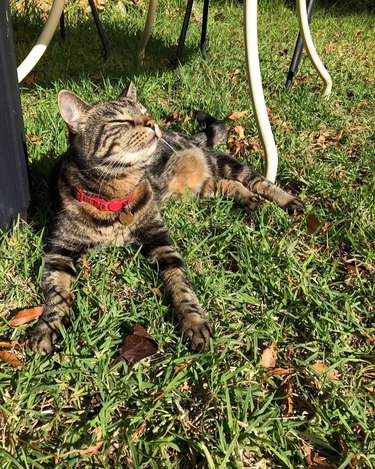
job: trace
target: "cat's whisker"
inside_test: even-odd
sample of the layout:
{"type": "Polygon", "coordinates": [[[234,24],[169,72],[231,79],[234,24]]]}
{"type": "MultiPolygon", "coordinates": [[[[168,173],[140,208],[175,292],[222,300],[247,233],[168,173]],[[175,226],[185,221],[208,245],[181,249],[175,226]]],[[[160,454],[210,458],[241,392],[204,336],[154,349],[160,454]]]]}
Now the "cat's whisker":
{"type": "Polygon", "coordinates": [[[160,137],[160,141],[161,141],[170,148],[173,152],[174,153],[176,153],[176,151],[165,139],[161,138],[160,137]]]}

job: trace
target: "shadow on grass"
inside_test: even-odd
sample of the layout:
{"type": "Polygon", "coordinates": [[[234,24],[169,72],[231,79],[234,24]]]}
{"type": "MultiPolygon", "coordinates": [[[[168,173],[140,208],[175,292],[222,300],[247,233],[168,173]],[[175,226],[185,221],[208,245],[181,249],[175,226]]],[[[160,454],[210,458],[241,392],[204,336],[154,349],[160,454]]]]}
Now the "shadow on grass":
{"type": "MultiPolygon", "coordinates": [[[[168,37],[161,37],[151,36],[146,49],[144,61],[140,62],[138,58],[138,46],[142,31],[140,30],[132,32],[123,21],[118,27],[103,20],[103,26],[110,50],[110,57],[108,62],[103,61],[103,52],[99,36],[91,18],[86,18],[73,27],[67,25],[65,41],[61,39],[57,32],[52,40],[46,52],[28,78],[22,83],[22,87],[31,88],[36,85],[48,88],[51,84],[62,81],[90,79],[94,81],[105,78],[117,80],[121,78],[133,79],[138,75],[146,75],[154,76],[174,68],[174,61],[178,43],[172,45],[168,44],[168,37]]],[[[13,29],[18,63],[20,63],[30,50],[35,40],[41,32],[40,22],[38,18],[29,20],[17,15],[13,20],[13,29]]],[[[182,59],[182,64],[187,63],[192,56],[200,53],[198,45],[192,48],[186,43],[182,59]]]]}
{"type": "MultiPolygon", "coordinates": [[[[349,16],[355,14],[362,14],[366,13],[370,14],[375,12],[375,8],[373,0],[349,0],[345,1],[339,0],[317,0],[316,3],[315,9],[324,10],[326,14],[333,16],[349,16]]],[[[290,8],[294,10],[296,9],[296,4],[295,0],[285,0],[285,4],[290,8]]]]}

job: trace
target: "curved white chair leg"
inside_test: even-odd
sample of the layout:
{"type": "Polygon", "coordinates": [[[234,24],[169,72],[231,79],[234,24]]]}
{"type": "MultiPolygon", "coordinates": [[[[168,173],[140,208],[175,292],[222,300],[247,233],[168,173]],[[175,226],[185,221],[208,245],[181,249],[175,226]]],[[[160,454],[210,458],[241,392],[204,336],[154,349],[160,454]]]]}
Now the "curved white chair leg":
{"type": "Polygon", "coordinates": [[[44,28],[35,45],[27,56],[17,69],[18,76],[18,80],[20,83],[32,69],[40,59],[44,53],[56,29],[64,7],[64,0],[54,0],[51,10],[44,28]]]}
{"type": "Polygon", "coordinates": [[[255,116],[258,129],[266,157],[265,176],[270,182],[275,182],[278,164],[278,155],[271,128],[266,108],[263,91],[259,63],[257,31],[257,0],[244,0],[244,27],[245,45],[247,69],[250,87],[250,92],[255,116]]]}
{"type": "Polygon", "coordinates": [[[314,45],[312,39],[309,27],[306,4],[306,0],[297,0],[297,7],[299,23],[300,30],[304,45],[307,52],[311,61],[320,77],[325,83],[325,87],[323,95],[328,98],[332,88],[332,80],[330,75],[323,64],[319,57],[317,53],[314,45]]]}
{"type": "Polygon", "coordinates": [[[145,53],[145,49],[149,39],[153,25],[156,12],[157,4],[157,0],[149,0],[149,6],[146,21],[145,26],[139,46],[138,55],[140,61],[144,60],[145,53]]]}

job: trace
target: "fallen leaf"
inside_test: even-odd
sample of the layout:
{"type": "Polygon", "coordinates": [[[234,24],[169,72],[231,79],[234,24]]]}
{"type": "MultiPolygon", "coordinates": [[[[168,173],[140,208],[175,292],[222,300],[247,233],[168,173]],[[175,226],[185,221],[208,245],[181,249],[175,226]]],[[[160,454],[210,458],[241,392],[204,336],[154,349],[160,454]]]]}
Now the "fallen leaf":
{"type": "Polygon", "coordinates": [[[61,457],[65,457],[72,454],[77,453],[82,454],[80,455],[87,454],[97,454],[99,450],[103,444],[103,440],[101,440],[102,432],[101,427],[97,427],[95,430],[96,439],[96,443],[85,448],[79,449],[74,449],[62,454],[61,457]]]}
{"type": "Polygon", "coordinates": [[[234,112],[227,118],[231,120],[236,120],[243,116],[248,114],[250,112],[247,110],[243,111],[240,111],[234,112]]]}
{"type": "Polygon", "coordinates": [[[156,287],[157,288],[150,287],[150,289],[156,296],[160,298],[162,296],[161,293],[160,289],[156,287]]]}
{"type": "Polygon", "coordinates": [[[121,348],[120,353],[120,357],[117,358],[114,363],[117,363],[122,360],[126,360],[132,365],[144,358],[156,353],[158,349],[156,341],[149,335],[144,327],[139,324],[135,325],[134,333],[125,337],[124,342],[121,348]]]}
{"type": "Polygon", "coordinates": [[[265,349],[262,354],[261,363],[262,367],[267,368],[271,368],[275,367],[277,358],[277,345],[276,341],[272,341],[271,346],[265,349]]]}
{"type": "Polygon", "coordinates": [[[308,469],[333,469],[337,466],[331,465],[326,459],[321,457],[316,451],[305,442],[303,442],[302,445],[305,456],[305,458],[306,464],[308,469]]]}
{"type": "Polygon", "coordinates": [[[317,380],[317,387],[320,389],[322,386],[322,380],[319,379],[319,377],[323,376],[327,379],[335,381],[339,381],[339,376],[337,370],[333,369],[329,370],[329,366],[324,365],[322,362],[316,362],[312,364],[312,366],[318,376],[317,380]]]}
{"type": "Polygon", "coordinates": [[[90,267],[88,262],[86,258],[82,258],[82,263],[84,267],[84,274],[86,275],[90,273],[91,271],[91,267],[90,267]]]}
{"type": "Polygon", "coordinates": [[[16,341],[8,342],[4,341],[0,341],[0,347],[11,348],[15,346],[22,347],[26,346],[28,344],[29,340],[23,341],[25,342],[20,343],[16,341]]]}
{"type": "Polygon", "coordinates": [[[293,368],[275,368],[273,369],[268,371],[265,375],[266,378],[269,378],[276,375],[278,376],[282,376],[289,375],[295,372],[295,369],[293,368]]]}
{"type": "Polygon", "coordinates": [[[235,125],[237,126],[234,126],[233,130],[236,132],[240,139],[245,139],[244,128],[241,126],[239,125],[235,125]]]}
{"type": "Polygon", "coordinates": [[[306,220],[307,226],[307,230],[308,234],[313,234],[319,231],[319,228],[321,224],[317,216],[312,213],[311,213],[307,215],[306,220]]]}
{"type": "Polygon", "coordinates": [[[9,322],[11,326],[17,326],[29,323],[30,322],[36,318],[42,315],[43,311],[43,306],[39,306],[31,308],[25,309],[24,309],[18,312],[9,322]]]}
{"type": "MultiPolygon", "coordinates": [[[[345,458],[347,457],[349,453],[348,448],[346,444],[339,434],[335,434],[334,436],[339,446],[342,453],[345,458]]],[[[352,457],[349,462],[347,467],[350,469],[355,469],[360,466],[360,464],[356,456],[357,455],[352,455],[352,457]]]]}
{"type": "Polygon", "coordinates": [[[20,361],[14,353],[6,351],[0,351],[0,360],[10,365],[14,368],[20,367],[24,367],[23,363],[20,361]]]}
{"type": "Polygon", "coordinates": [[[146,426],[147,420],[145,419],[141,424],[140,426],[134,434],[131,441],[134,444],[136,444],[144,432],[146,428],[146,426]]]}
{"type": "Polygon", "coordinates": [[[11,348],[13,347],[14,343],[15,342],[0,342],[0,347],[11,348]]]}
{"type": "Polygon", "coordinates": [[[287,414],[289,415],[293,414],[294,407],[293,398],[293,388],[292,381],[289,377],[286,382],[285,389],[286,394],[287,410],[287,414]]]}
{"type": "Polygon", "coordinates": [[[259,138],[254,138],[250,140],[249,139],[248,144],[250,149],[255,152],[259,152],[263,149],[262,148],[261,142],[259,138]]]}
{"type": "Polygon", "coordinates": [[[40,145],[41,144],[43,143],[41,137],[33,134],[32,134],[28,136],[31,143],[40,145]]]}

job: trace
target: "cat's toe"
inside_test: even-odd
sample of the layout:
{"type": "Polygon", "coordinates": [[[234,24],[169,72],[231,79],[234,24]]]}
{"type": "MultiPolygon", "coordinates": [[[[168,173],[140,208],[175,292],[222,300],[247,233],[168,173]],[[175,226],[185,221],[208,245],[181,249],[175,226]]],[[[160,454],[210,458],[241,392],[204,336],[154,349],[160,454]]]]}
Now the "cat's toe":
{"type": "Polygon", "coordinates": [[[57,336],[56,332],[50,329],[46,323],[39,321],[32,331],[31,331],[29,344],[34,353],[38,353],[43,356],[48,354],[53,350],[55,341],[57,336]]]}
{"type": "Polygon", "coordinates": [[[299,212],[297,213],[302,213],[304,209],[304,205],[302,201],[299,198],[295,197],[291,197],[289,201],[287,203],[284,208],[288,210],[290,213],[299,212]]]}
{"type": "Polygon", "coordinates": [[[209,321],[207,317],[196,314],[191,314],[182,322],[181,329],[183,338],[189,342],[189,345],[192,351],[197,352],[204,352],[209,350],[209,344],[211,333],[210,325],[209,321]]]}

